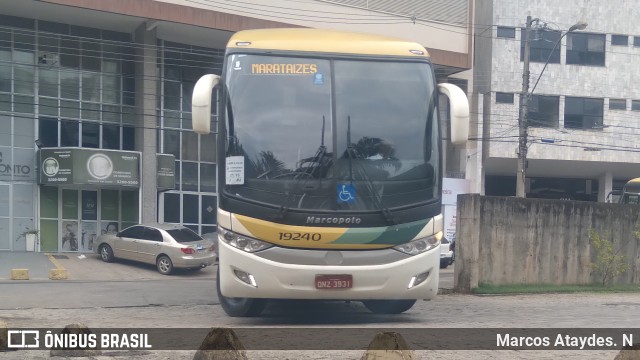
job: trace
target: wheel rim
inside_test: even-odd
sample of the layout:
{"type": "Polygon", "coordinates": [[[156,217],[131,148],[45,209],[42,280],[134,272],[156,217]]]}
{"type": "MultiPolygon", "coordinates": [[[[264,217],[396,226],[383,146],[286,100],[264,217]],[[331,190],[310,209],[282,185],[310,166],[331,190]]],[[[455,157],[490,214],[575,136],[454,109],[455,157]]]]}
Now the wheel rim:
{"type": "Polygon", "coordinates": [[[109,254],[107,248],[104,246],[103,245],[101,252],[102,258],[103,260],[107,260],[109,258],[109,254]]]}
{"type": "Polygon", "coordinates": [[[159,267],[161,272],[168,272],[170,266],[169,263],[168,259],[164,258],[161,258],[159,261],[159,267]]]}

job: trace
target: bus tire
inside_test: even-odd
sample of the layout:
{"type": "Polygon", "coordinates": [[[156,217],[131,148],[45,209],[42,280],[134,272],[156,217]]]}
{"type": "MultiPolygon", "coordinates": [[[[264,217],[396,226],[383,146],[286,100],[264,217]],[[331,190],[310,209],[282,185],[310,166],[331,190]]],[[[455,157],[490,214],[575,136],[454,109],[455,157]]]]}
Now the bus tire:
{"type": "Polygon", "coordinates": [[[217,293],[220,303],[220,304],[227,315],[233,317],[256,317],[260,315],[266,306],[266,299],[242,298],[232,298],[223,296],[220,289],[220,272],[218,268],[216,283],[217,293]]]}
{"type": "Polygon", "coordinates": [[[365,307],[373,313],[380,314],[399,314],[409,310],[416,302],[415,298],[411,300],[370,300],[362,301],[365,307]]]}

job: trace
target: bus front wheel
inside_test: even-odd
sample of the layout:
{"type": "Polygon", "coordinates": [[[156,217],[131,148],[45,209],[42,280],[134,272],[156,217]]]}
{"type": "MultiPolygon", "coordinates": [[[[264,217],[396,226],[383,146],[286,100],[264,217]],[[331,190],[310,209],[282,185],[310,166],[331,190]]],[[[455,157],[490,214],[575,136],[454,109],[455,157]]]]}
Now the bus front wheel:
{"type": "Polygon", "coordinates": [[[216,282],[217,294],[221,305],[226,314],[232,317],[255,317],[260,315],[266,306],[266,299],[240,298],[226,297],[221,293],[220,286],[220,273],[218,269],[216,282]]]}
{"type": "Polygon", "coordinates": [[[365,307],[372,312],[378,314],[399,314],[404,312],[410,309],[416,302],[416,300],[365,300],[367,301],[362,301],[365,307]]]}

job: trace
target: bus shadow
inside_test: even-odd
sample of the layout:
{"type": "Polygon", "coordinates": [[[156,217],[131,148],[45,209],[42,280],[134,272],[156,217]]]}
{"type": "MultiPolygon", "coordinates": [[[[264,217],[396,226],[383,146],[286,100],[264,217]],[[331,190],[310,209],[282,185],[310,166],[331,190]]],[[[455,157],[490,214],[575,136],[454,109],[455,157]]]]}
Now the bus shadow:
{"type": "Polygon", "coordinates": [[[418,323],[421,321],[410,310],[405,313],[392,315],[371,313],[361,302],[357,301],[346,302],[340,301],[298,300],[271,300],[260,317],[252,319],[252,324],[257,325],[311,325],[315,324],[334,325],[339,325],[350,324],[354,325],[373,324],[392,324],[394,323],[406,325],[408,323],[418,323]]]}

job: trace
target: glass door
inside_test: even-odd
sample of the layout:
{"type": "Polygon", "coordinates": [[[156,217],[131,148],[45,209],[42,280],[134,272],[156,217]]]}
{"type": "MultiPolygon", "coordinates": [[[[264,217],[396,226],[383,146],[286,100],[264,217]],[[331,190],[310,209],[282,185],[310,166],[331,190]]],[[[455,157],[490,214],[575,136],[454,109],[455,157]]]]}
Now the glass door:
{"type": "Polygon", "coordinates": [[[78,239],[79,219],[79,198],[78,190],[62,189],[62,212],[61,233],[59,246],[60,252],[78,251],[79,243],[78,239]]]}
{"type": "Polygon", "coordinates": [[[98,219],[98,191],[81,190],[81,195],[82,213],[81,218],[82,230],[79,242],[78,251],[83,252],[93,252],[94,248],[94,244],[97,237],[98,219]]]}

